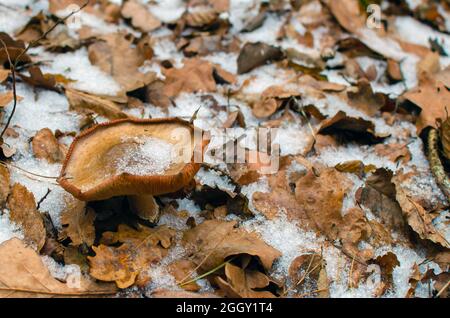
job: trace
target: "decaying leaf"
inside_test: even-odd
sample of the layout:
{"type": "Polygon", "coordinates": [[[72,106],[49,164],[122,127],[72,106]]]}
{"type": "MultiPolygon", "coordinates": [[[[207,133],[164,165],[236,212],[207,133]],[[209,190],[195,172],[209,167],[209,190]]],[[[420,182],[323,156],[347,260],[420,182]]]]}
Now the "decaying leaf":
{"type": "Polygon", "coordinates": [[[355,118],[348,116],[343,111],[339,111],[335,116],[322,122],[319,132],[320,134],[329,135],[334,135],[342,138],[345,140],[353,140],[365,144],[372,144],[381,142],[388,136],[380,136],[375,133],[375,125],[370,121],[360,118],[355,118]]]}
{"type": "Polygon", "coordinates": [[[70,276],[66,278],[66,282],[64,283],[52,277],[49,271],[39,255],[31,248],[26,246],[25,243],[16,238],[5,242],[0,245],[0,298],[17,297],[17,298],[42,297],[99,297],[109,295],[113,295],[117,292],[114,286],[110,284],[99,284],[92,281],[81,275],[74,273],[70,276]]]}
{"type": "Polygon", "coordinates": [[[139,67],[144,63],[146,57],[138,48],[133,46],[131,40],[122,34],[118,33],[112,33],[101,37],[102,41],[98,41],[89,46],[88,50],[90,62],[112,76],[122,87],[125,92],[133,91],[150,83],[155,79],[155,73],[151,72],[143,73],[139,71],[139,67]]]}
{"type": "Polygon", "coordinates": [[[260,261],[262,266],[267,270],[271,269],[274,260],[280,256],[280,252],[269,246],[254,233],[250,233],[242,229],[235,228],[236,222],[232,221],[228,222],[219,220],[208,220],[185,233],[183,239],[184,245],[190,250],[193,257],[193,261],[200,266],[201,272],[205,272],[221,264],[228,258],[235,255],[246,254],[256,257],[260,261]]]}
{"type": "Polygon", "coordinates": [[[242,48],[237,60],[238,66],[238,74],[246,73],[259,66],[263,65],[269,61],[279,60],[283,58],[283,53],[279,48],[272,46],[262,42],[258,42],[256,43],[246,43],[243,48],[242,48]]]}
{"type": "Polygon", "coordinates": [[[96,96],[71,89],[67,88],[66,87],[65,92],[66,96],[72,109],[77,110],[81,112],[93,112],[106,117],[110,119],[116,119],[125,118],[129,117],[117,104],[107,99],[96,96]]]}
{"type": "Polygon", "coordinates": [[[450,93],[443,83],[430,77],[428,77],[420,83],[419,87],[409,91],[403,95],[403,97],[421,108],[421,112],[416,124],[417,129],[419,134],[424,128],[429,126],[432,127],[437,128],[437,119],[446,120],[450,102],[450,93]]]}
{"type": "Polygon", "coordinates": [[[395,254],[391,252],[387,252],[387,253],[372,260],[370,262],[379,265],[381,270],[381,278],[386,287],[384,288],[388,289],[393,283],[393,279],[392,275],[394,268],[400,265],[400,263],[397,258],[395,254]]]}
{"type": "Polygon", "coordinates": [[[214,92],[216,89],[216,83],[213,76],[213,66],[210,62],[196,58],[185,60],[183,67],[179,69],[173,68],[166,70],[165,73],[166,79],[163,91],[166,96],[173,97],[177,96],[180,92],[196,92],[200,91],[205,92],[214,92]]]}
{"type": "Polygon", "coordinates": [[[32,146],[34,154],[36,158],[44,159],[51,163],[60,162],[64,159],[66,150],[64,146],[60,144],[50,129],[45,128],[38,131],[32,140],[32,146]]]}
{"type": "Polygon", "coordinates": [[[93,248],[96,255],[88,258],[90,266],[90,275],[97,279],[104,281],[114,281],[119,288],[126,288],[134,284],[139,274],[147,269],[150,264],[160,261],[167,253],[167,249],[170,247],[175,231],[165,226],[154,228],[148,228],[142,226],[135,230],[125,225],[120,225],[117,232],[107,232],[103,233],[102,244],[93,248]],[[111,246],[106,246],[115,244],[122,243],[119,247],[111,246]]]}
{"type": "Polygon", "coordinates": [[[94,221],[96,216],[94,210],[86,207],[86,203],[82,201],[74,200],[68,203],[66,208],[61,215],[61,223],[63,226],[63,230],[61,234],[62,239],[67,237],[71,239],[71,245],[77,246],[84,243],[91,247],[94,243],[95,237],[94,221]]]}
{"type": "Polygon", "coordinates": [[[401,176],[394,176],[392,181],[395,185],[396,193],[396,198],[402,210],[404,217],[411,228],[423,239],[427,239],[435,243],[442,245],[443,247],[450,248],[450,244],[440,232],[434,227],[432,217],[421,205],[413,200],[403,188],[401,182],[401,176]]]}
{"type": "Polygon", "coordinates": [[[262,273],[257,271],[245,270],[228,262],[225,266],[225,271],[226,281],[220,277],[216,277],[216,282],[228,297],[237,298],[235,297],[250,298],[271,298],[276,297],[272,292],[262,290],[270,284],[270,281],[268,277],[262,273]]]}
{"type": "MultiPolygon", "coordinates": [[[[168,270],[174,277],[177,282],[180,283],[186,282],[191,279],[191,273],[195,273],[196,265],[190,260],[185,259],[181,259],[175,261],[168,265],[168,270]]],[[[194,281],[187,284],[183,284],[181,287],[187,291],[191,291],[195,292],[200,290],[200,286],[194,281]]]]}
{"type": "Polygon", "coordinates": [[[0,165],[0,205],[2,208],[5,204],[10,191],[10,173],[7,167],[3,165],[0,165]]]}
{"type": "Polygon", "coordinates": [[[8,199],[8,204],[10,211],[10,220],[20,225],[24,232],[25,240],[32,245],[39,251],[44,245],[46,237],[46,233],[42,217],[39,211],[37,210],[34,195],[24,186],[16,182],[12,187],[10,195],[8,199]]]}
{"type": "Polygon", "coordinates": [[[370,116],[374,116],[385,104],[385,95],[381,93],[374,93],[371,86],[370,82],[367,80],[360,80],[357,84],[355,91],[347,90],[347,95],[349,100],[349,104],[357,109],[362,111],[370,116]]]}
{"type": "Polygon", "coordinates": [[[143,5],[136,1],[132,0],[124,3],[124,4],[121,10],[121,14],[126,18],[131,18],[132,25],[144,32],[149,32],[161,26],[161,22],[143,5]]]}
{"type": "MultiPolygon", "coordinates": [[[[326,265],[324,260],[321,255],[314,253],[309,254],[304,254],[297,257],[293,260],[289,268],[289,274],[292,284],[292,289],[296,289],[299,294],[305,294],[309,290],[316,291],[318,298],[329,298],[328,280],[325,268],[326,265]]],[[[312,294],[308,296],[314,296],[312,294]]]]}

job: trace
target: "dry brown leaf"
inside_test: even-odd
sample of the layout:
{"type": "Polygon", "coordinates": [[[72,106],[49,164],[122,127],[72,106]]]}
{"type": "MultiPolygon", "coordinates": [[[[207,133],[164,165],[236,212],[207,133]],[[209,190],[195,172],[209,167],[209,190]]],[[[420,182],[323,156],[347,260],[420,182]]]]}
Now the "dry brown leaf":
{"type": "Polygon", "coordinates": [[[353,107],[365,113],[370,116],[373,116],[378,113],[381,108],[385,105],[386,99],[385,95],[381,93],[374,93],[371,86],[370,82],[366,79],[362,79],[357,83],[356,90],[354,92],[350,90],[347,93],[349,104],[353,107]]]}
{"type": "Polygon", "coordinates": [[[378,144],[374,146],[374,150],[379,156],[387,158],[392,161],[396,163],[400,161],[401,163],[405,164],[411,160],[411,154],[406,144],[391,143],[387,144],[378,144]]]}
{"type": "Polygon", "coordinates": [[[106,117],[109,119],[114,119],[127,118],[130,116],[125,113],[122,110],[117,104],[107,99],[85,93],[72,89],[66,88],[65,91],[66,96],[72,109],[82,112],[94,112],[98,114],[106,117]]]}
{"type": "Polygon", "coordinates": [[[272,298],[276,296],[268,291],[262,290],[270,284],[270,281],[268,277],[262,273],[257,271],[245,270],[228,262],[225,266],[226,281],[220,277],[217,277],[215,281],[224,292],[226,296],[234,298],[236,297],[249,298],[272,298]]]}
{"type": "Polygon", "coordinates": [[[184,65],[181,69],[171,68],[163,72],[166,77],[165,84],[163,91],[166,96],[173,97],[177,96],[180,92],[189,92],[189,93],[201,91],[202,92],[212,92],[216,91],[216,84],[213,75],[213,66],[210,62],[196,58],[188,59],[184,61],[184,65]]]}
{"type": "Polygon", "coordinates": [[[0,108],[7,106],[9,103],[13,101],[13,92],[11,91],[6,91],[8,92],[0,93],[0,108]]]}
{"type": "Polygon", "coordinates": [[[66,209],[61,214],[61,224],[63,225],[63,229],[60,235],[63,239],[68,237],[72,240],[71,245],[77,246],[84,243],[91,247],[94,244],[95,234],[94,222],[96,215],[94,210],[90,208],[86,208],[86,203],[82,201],[74,200],[68,203],[66,209]]]}
{"type": "Polygon", "coordinates": [[[246,43],[242,48],[238,57],[237,64],[238,62],[238,74],[243,74],[248,72],[255,68],[265,64],[266,62],[280,60],[283,58],[283,52],[278,48],[267,44],[262,42],[255,43],[246,43]]]}
{"type": "Polygon", "coordinates": [[[326,264],[321,255],[314,253],[304,254],[297,257],[293,260],[289,268],[289,276],[295,289],[296,289],[298,294],[304,294],[311,290],[318,290],[317,295],[320,298],[329,298],[329,287],[328,278],[325,269],[326,264]]]}
{"type": "Polygon", "coordinates": [[[377,170],[367,178],[365,187],[361,189],[358,200],[359,203],[370,209],[372,213],[380,218],[383,225],[388,229],[393,229],[403,233],[405,232],[405,223],[403,218],[402,211],[395,197],[396,193],[395,187],[391,180],[393,175],[391,171],[382,168],[377,170]]]}
{"type": "Polygon", "coordinates": [[[22,227],[26,241],[34,245],[38,252],[44,246],[46,238],[46,233],[42,217],[40,213],[36,208],[36,204],[34,196],[26,187],[16,182],[12,187],[10,195],[8,199],[8,204],[10,211],[10,220],[22,227]]]}
{"type": "Polygon", "coordinates": [[[160,27],[161,23],[147,8],[147,7],[140,3],[134,0],[129,1],[125,2],[121,10],[122,17],[129,19],[131,18],[131,22],[133,26],[139,29],[144,32],[150,32],[160,27]]]}
{"type": "Polygon", "coordinates": [[[3,83],[8,77],[10,73],[10,71],[11,70],[7,69],[0,68],[0,83],[3,83]]]}
{"type": "Polygon", "coordinates": [[[403,75],[401,70],[400,65],[398,62],[392,59],[388,59],[387,64],[387,73],[389,77],[392,81],[399,81],[403,80],[403,75]]]}
{"type": "Polygon", "coordinates": [[[450,243],[445,238],[434,226],[432,216],[418,203],[413,200],[402,187],[402,175],[397,175],[393,177],[392,181],[395,185],[396,193],[396,198],[402,210],[404,217],[411,228],[423,239],[427,239],[435,243],[442,245],[443,247],[450,248],[450,243]]]}
{"type": "Polygon", "coordinates": [[[391,252],[387,252],[387,253],[372,260],[371,261],[370,263],[376,264],[380,266],[381,272],[381,278],[383,283],[385,284],[385,288],[388,289],[392,286],[393,282],[393,278],[392,275],[394,268],[400,265],[400,263],[397,258],[395,254],[391,252]]]}
{"type": "Polygon", "coordinates": [[[195,28],[199,28],[208,26],[214,23],[218,19],[218,15],[216,11],[212,8],[205,6],[198,6],[193,10],[189,10],[185,16],[185,20],[187,25],[195,28]]]}
{"type": "Polygon", "coordinates": [[[36,133],[32,140],[32,146],[33,152],[36,158],[43,159],[51,163],[61,162],[65,157],[66,150],[65,146],[60,144],[50,129],[46,128],[43,128],[36,133]]]}
{"type": "Polygon", "coordinates": [[[375,133],[375,126],[373,122],[364,119],[347,116],[345,112],[339,111],[335,116],[322,122],[322,124],[319,130],[319,134],[337,136],[345,140],[356,141],[363,144],[375,144],[383,141],[388,136],[380,136],[375,133]]]}
{"type": "Polygon", "coordinates": [[[183,239],[184,245],[190,250],[193,255],[193,261],[198,265],[201,272],[205,272],[223,263],[225,259],[233,255],[246,254],[256,257],[267,271],[272,267],[274,260],[280,256],[280,252],[269,246],[254,233],[250,233],[242,229],[235,228],[236,222],[232,221],[212,220],[208,220],[185,233],[183,239]]]}
{"type": "Polygon", "coordinates": [[[33,86],[45,88],[51,90],[56,90],[56,80],[53,75],[49,74],[43,74],[39,67],[36,66],[32,66],[28,68],[28,71],[30,75],[31,76],[26,76],[20,73],[17,74],[27,83],[33,86]]]}
{"type": "Polygon", "coordinates": [[[343,249],[357,259],[362,262],[368,257],[366,251],[359,251],[358,246],[359,242],[371,236],[371,228],[363,212],[358,208],[351,208],[343,217],[341,212],[343,205],[343,200],[345,195],[353,183],[344,175],[333,168],[329,168],[320,172],[320,176],[316,176],[311,170],[297,181],[296,186],[296,198],[301,209],[303,209],[310,220],[315,224],[316,228],[333,241],[337,239],[341,240],[343,245],[343,249]]]}
{"type": "Polygon", "coordinates": [[[416,124],[418,133],[428,126],[437,128],[437,120],[445,120],[450,109],[450,93],[443,83],[430,77],[428,77],[422,81],[418,87],[405,93],[403,97],[421,108],[421,112],[416,124]]]}
{"type": "Polygon", "coordinates": [[[113,295],[117,292],[114,286],[110,284],[99,284],[87,279],[83,276],[75,277],[69,277],[67,284],[59,281],[52,277],[47,268],[42,261],[41,257],[31,248],[26,246],[23,242],[16,238],[5,242],[0,245],[0,298],[16,297],[19,298],[42,297],[99,297],[103,295],[113,295]]]}
{"type": "MultiPolygon", "coordinates": [[[[191,260],[183,259],[179,259],[168,265],[168,270],[173,276],[178,283],[182,283],[186,282],[192,278],[190,275],[193,273],[195,274],[195,264],[191,260]]],[[[200,290],[200,287],[195,281],[181,286],[184,290],[189,291],[195,292],[200,290]]]]}
{"type": "Polygon", "coordinates": [[[154,72],[141,73],[138,68],[143,65],[146,57],[137,47],[133,45],[131,39],[119,33],[111,33],[101,37],[102,41],[98,41],[89,46],[88,51],[90,62],[97,66],[102,70],[113,77],[122,87],[125,92],[133,91],[150,83],[157,78],[154,72]]]}
{"type": "Polygon", "coordinates": [[[150,264],[158,262],[165,256],[175,234],[175,231],[165,226],[154,228],[150,228],[141,226],[136,230],[124,225],[119,225],[118,232],[107,232],[103,233],[102,244],[97,247],[92,247],[96,255],[88,258],[90,266],[90,275],[95,278],[104,281],[115,281],[119,288],[126,288],[134,284],[139,275],[148,268],[150,264]],[[124,243],[119,247],[106,246],[118,243],[124,243]]]}
{"type": "Polygon", "coordinates": [[[10,190],[10,173],[8,169],[5,165],[0,165],[0,207],[4,207],[5,204],[7,200],[10,190]]]}

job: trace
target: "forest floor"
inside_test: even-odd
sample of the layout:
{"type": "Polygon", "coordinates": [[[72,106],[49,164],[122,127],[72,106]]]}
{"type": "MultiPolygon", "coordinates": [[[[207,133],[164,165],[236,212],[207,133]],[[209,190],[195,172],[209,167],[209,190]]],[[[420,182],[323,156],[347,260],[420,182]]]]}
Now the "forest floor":
{"type": "MultiPolygon", "coordinates": [[[[450,278],[449,182],[450,138],[450,6],[447,1],[417,0],[388,1],[328,0],[287,1],[227,0],[152,1],[138,0],[91,0],[86,7],[84,0],[0,0],[0,104],[1,112],[0,219],[0,296],[218,297],[447,297],[450,278]],[[70,144],[81,131],[120,118],[182,118],[211,135],[200,169],[191,183],[175,193],[156,196],[151,212],[136,211],[124,195],[101,201],[80,201],[57,183],[70,144]],[[234,162],[234,155],[222,154],[231,148],[243,150],[245,161],[234,162]],[[250,154],[271,159],[272,167],[249,161],[250,154]],[[261,147],[261,140],[268,138],[270,147],[261,147]],[[26,44],[33,43],[25,53],[26,44]]],[[[160,142],[149,146],[144,143],[141,152],[128,152],[120,159],[127,172],[139,174],[153,161],[154,173],[164,174],[170,149],[160,142]]],[[[105,178],[104,169],[88,171],[94,177],[105,178]]],[[[114,158],[101,158],[111,163],[114,158]]]]}

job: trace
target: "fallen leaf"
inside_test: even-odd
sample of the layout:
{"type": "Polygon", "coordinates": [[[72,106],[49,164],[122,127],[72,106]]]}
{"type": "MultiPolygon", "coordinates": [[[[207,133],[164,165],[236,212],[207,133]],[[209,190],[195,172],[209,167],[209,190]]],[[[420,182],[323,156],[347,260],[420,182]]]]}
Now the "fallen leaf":
{"type": "Polygon", "coordinates": [[[420,238],[429,240],[435,243],[442,245],[443,247],[450,248],[450,243],[446,240],[445,236],[438,231],[434,226],[432,216],[418,203],[413,200],[402,187],[401,176],[397,175],[393,177],[392,181],[395,185],[396,193],[396,198],[402,210],[404,217],[411,228],[418,234],[420,238]]]}
{"type": "Polygon", "coordinates": [[[447,118],[448,107],[450,107],[450,93],[443,83],[427,76],[427,79],[423,80],[418,87],[405,93],[403,97],[414,104],[421,108],[421,111],[418,119],[416,125],[418,133],[428,126],[437,128],[437,120],[443,120],[447,118]]]}
{"type": "Polygon", "coordinates": [[[39,67],[35,66],[32,66],[28,68],[29,75],[31,76],[26,76],[20,73],[17,74],[27,83],[33,86],[45,88],[51,90],[57,90],[56,85],[56,81],[54,77],[50,74],[43,74],[39,67]]]}
{"type": "Polygon", "coordinates": [[[95,278],[104,281],[115,281],[119,288],[127,288],[134,284],[139,275],[149,267],[153,263],[159,262],[167,253],[167,249],[171,246],[175,231],[165,226],[161,226],[156,228],[150,228],[142,226],[135,230],[125,225],[119,225],[118,232],[107,232],[103,233],[102,244],[96,247],[92,247],[96,255],[88,257],[90,268],[90,275],[95,278]],[[104,245],[104,244],[113,245],[119,242],[123,244],[118,247],[104,245]]]}
{"type": "Polygon", "coordinates": [[[348,90],[347,94],[350,106],[351,106],[365,113],[370,116],[373,116],[378,113],[380,109],[384,106],[386,102],[386,98],[384,94],[380,93],[374,93],[370,83],[367,79],[363,79],[358,81],[355,92],[348,90]]]}
{"type": "Polygon", "coordinates": [[[160,27],[161,23],[147,8],[147,7],[138,2],[134,0],[129,1],[125,2],[121,9],[121,13],[124,18],[130,19],[133,26],[139,29],[144,32],[150,32],[160,27]]]}
{"type": "Polygon", "coordinates": [[[381,224],[387,228],[387,229],[399,231],[401,233],[405,233],[405,223],[403,218],[402,211],[396,199],[396,191],[395,186],[391,181],[393,174],[392,172],[383,168],[378,169],[367,178],[366,182],[366,186],[362,188],[358,200],[359,203],[370,209],[373,214],[377,216],[381,220],[381,224]]]}
{"type": "Polygon", "coordinates": [[[228,257],[243,254],[247,254],[256,257],[267,271],[272,267],[274,260],[280,256],[280,252],[268,245],[263,241],[254,233],[250,233],[242,229],[235,228],[236,222],[232,221],[212,220],[208,220],[185,232],[183,239],[183,243],[193,256],[193,261],[198,265],[201,272],[205,272],[223,263],[228,257]]]}
{"type": "Polygon", "coordinates": [[[256,43],[246,43],[241,50],[237,60],[238,68],[238,74],[243,74],[248,72],[255,68],[265,64],[266,62],[280,60],[283,58],[283,52],[278,48],[267,44],[262,42],[258,42],[256,43]]]}
{"type": "Polygon", "coordinates": [[[60,144],[50,129],[44,128],[39,130],[33,138],[31,143],[32,145],[33,152],[36,158],[44,159],[50,163],[62,162],[65,157],[66,150],[64,145],[60,144]]]}
{"type": "Polygon", "coordinates": [[[133,45],[131,39],[120,33],[111,33],[100,37],[102,41],[98,41],[92,44],[88,47],[88,52],[89,58],[92,64],[97,66],[103,71],[112,76],[122,87],[125,92],[133,91],[146,85],[152,82],[156,77],[154,72],[141,73],[138,68],[143,65],[146,57],[138,48],[133,45]]]}
{"type": "Polygon", "coordinates": [[[80,245],[84,243],[91,247],[94,243],[95,237],[94,221],[96,216],[95,211],[91,208],[87,208],[85,202],[76,200],[72,200],[71,202],[68,202],[67,206],[61,214],[61,222],[63,229],[60,234],[61,239],[70,238],[71,242],[71,245],[76,246],[80,245]]]}
{"type": "Polygon", "coordinates": [[[326,264],[321,255],[314,253],[310,253],[301,255],[295,258],[290,265],[288,272],[293,286],[292,288],[296,290],[299,295],[307,293],[310,290],[319,291],[310,295],[311,296],[317,293],[318,298],[328,298],[329,296],[328,280],[325,268],[326,264]]]}
{"type": "Polygon", "coordinates": [[[46,233],[42,217],[40,213],[36,208],[36,204],[34,196],[31,192],[28,191],[26,187],[16,182],[12,187],[10,195],[8,199],[8,204],[10,212],[10,220],[21,226],[23,230],[26,241],[32,244],[39,252],[45,243],[46,233]]]}
{"type": "Polygon", "coordinates": [[[130,116],[125,113],[122,110],[117,104],[107,99],[85,93],[72,89],[66,88],[65,91],[66,96],[72,109],[77,110],[81,112],[94,112],[98,114],[106,117],[112,119],[128,118],[130,116]]]}
{"type": "Polygon", "coordinates": [[[228,297],[236,298],[234,297],[251,298],[273,298],[276,296],[272,293],[263,289],[268,286],[270,282],[269,278],[261,272],[245,270],[228,262],[225,266],[225,271],[226,281],[220,277],[216,277],[216,282],[228,297]]]}
{"type": "Polygon", "coordinates": [[[97,297],[109,295],[113,295],[118,291],[110,284],[98,284],[82,276],[73,275],[67,279],[66,283],[59,281],[52,276],[39,255],[31,248],[26,246],[23,242],[16,238],[14,238],[5,242],[0,245],[0,297],[5,298],[12,297],[16,298],[45,297],[97,297]]]}
{"type": "Polygon", "coordinates": [[[372,260],[371,261],[370,263],[376,264],[380,266],[381,272],[381,278],[386,287],[386,289],[388,289],[392,286],[393,282],[393,278],[392,274],[395,267],[400,266],[400,262],[398,261],[397,257],[394,253],[390,252],[387,252],[387,253],[372,260]]]}
{"type": "Polygon", "coordinates": [[[11,70],[7,69],[0,68],[0,83],[3,83],[8,77],[10,73],[10,71],[11,70]]]}
{"type": "Polygon", "coordinates": [[[8,91],[4,93],[0,93],[0,108],[7,106],[9,103],[13,101],[13,93],[12,91],[8,91]]]}
{"type": "Polygon", "coordinates": [[[346,140],[356,141],[363,144],[372,144],[381,142],[388,136],[380,136],[375,133],[375,125],[370,121],[364,119],[347,116],[345,112],[339,111],[335,116],[322,122],[322,124],[319,130],[319,134],[337,136],[346,140]]]}
{"type": "MultiPolygon", "coordinates": [[[[168,265],[168,271],[172,274],[176,281],[180,284],[192,279],[191,273],[195,273],[196,265],[190,260],[184,259],[180,259],[173,262],[168,265]]],[[[195,281],[188,284],[185,284],[181,286],[184,290],[189,291],[195,292],[200,290],[200,287],[195,281]]]]}
{"type": "Polygon", "coordinates": [[[0,165],[0,207],[4,207],[10,192],[10,173],[8,169],[4,164],[0,165]]]}
{"type": "Polygon", "coordinates": [[[193,93],[194,92],[212,92],[216,91],[216,84],[213,75],[213,66],[210,62],[196,58],[184,60],[184,66],[179,69],[175,68],[171,68],[163,72],[166,77],[165,84],[163,91],[166,96],[174,97],[183,92],[193,93]]]}

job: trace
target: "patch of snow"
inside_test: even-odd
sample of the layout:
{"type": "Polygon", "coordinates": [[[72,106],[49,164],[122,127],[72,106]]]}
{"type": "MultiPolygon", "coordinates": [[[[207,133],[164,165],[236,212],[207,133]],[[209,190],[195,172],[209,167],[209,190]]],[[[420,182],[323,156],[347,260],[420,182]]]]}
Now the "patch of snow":
{"type": "Polygon", "coordinates": [[[150,12],[157,18],[161,21],[167,23],[172,23],[179,19],[182,16],[186,9],[184,1],[180,0],[155,0],[150,3],[149,8],[150,12]]]}
{"type": "Polygon", "coordinates": [[[19,226],[18,226],[10,221],[9,216],[9,211],[5,209],[1,212],[0,213],[0,244],[12,238],[16,237],[20,239],[23,239],[23,233],[19,226]]]}
{"type": "Polygon", "coordinates": [[[116,174],[127,173],[134,175],[159,175],[164,173],[167,168],[171,165],[174,159],[175,151],[173,145],[161,139],[150,137],[130,137],[122,139],[123,143],[129,144],[129,149],[121,157],[115,158],[116,174]]]}
{"type": "Polygon", "coordinates": [[[203,185],[207,185],[213,188],[217,188],[225,191],[234,192],[236,187],[232,184],[227,176],[223,176],[218,172],[214,170],[210,169],[206,169],[202,167],[198,172],[195,177],[198,182],[203,185]]]}
{"type": "Polygon", "coordinates": [[[63,75],[68,78],[77,81],[70,84],[70,87],[93,94],[106,95],[113,96],[120,92],[121,86],[109,75],[96,66],[92,65],[89,59],[86,48],[82,48],[76,51],[52,56],[51,64],[42,66],[41,68],[43,72],[63,75]],[[92,84],[95,80],[95,85],[92,84]]]}

